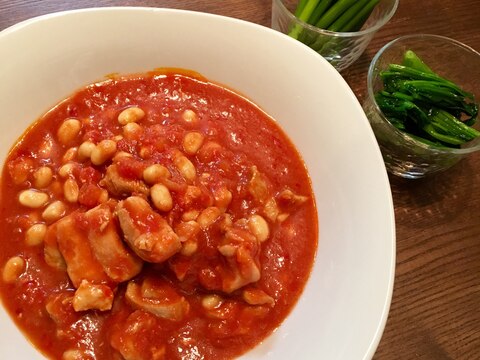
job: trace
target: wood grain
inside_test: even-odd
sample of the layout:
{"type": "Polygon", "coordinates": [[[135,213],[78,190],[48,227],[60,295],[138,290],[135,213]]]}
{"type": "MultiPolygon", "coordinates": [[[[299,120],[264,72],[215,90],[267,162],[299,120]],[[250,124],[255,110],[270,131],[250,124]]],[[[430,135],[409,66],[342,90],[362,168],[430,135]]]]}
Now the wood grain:
{"type": "MultiPolygon", "coordinates": [[[[394,201],[397,227],[397,266],[394,293],[389,319],[375,358],[388,360],[405,359],[480,359],[480,154],[475,154],[460,162],[451,172],[423,180],[407,181],[390,177],[394,201]]],[[[366,51],[356,63],[342,74],[354,91],[360,101],[364,99],[367,68],[374,54],[385,44],[398,36],[415,33],[428,33],[442,35],[456,39],[480,51],[480,0],[400,0],[400,5],[394,17],[375,37],[366,51]]],[[[31,17],[57,11],[98,6],[141,6],[178,8],[219,14],[238,18],[269,26],[271,6],[270,0],[149,0],[127,1],[101,0],[0,0],[0,30],[31,17]]]]}

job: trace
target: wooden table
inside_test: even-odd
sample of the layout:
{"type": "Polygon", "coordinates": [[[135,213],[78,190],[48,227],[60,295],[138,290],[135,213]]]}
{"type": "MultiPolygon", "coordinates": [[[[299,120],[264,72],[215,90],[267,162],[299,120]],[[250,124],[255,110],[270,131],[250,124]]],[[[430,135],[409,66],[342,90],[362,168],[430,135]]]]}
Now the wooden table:
{"type": "MultiPolygon", "coordinates": [[[[448,173],[423,180],[407,181],[391,177],[397,227],[397,266],[394,292],[389,319],[375,359],[480,359],[480,153],[464,160],[448,173]]],[[[480,0],[401,0],[399,8],[392,20],[379,32],[361,58],[343,74],[361,102],[364,98],[367,68],[371,59],[381,46],[398,36],[413,33],[430,33],[451,37],[480,50],[480,0]]],[[[270,26],[271,0],[139,0],[135,1],[93,0],[0,0],[0,30],[31,17],[56,11],[97,6],[147,6],[179,8],[226,15],[270,26]]]]}

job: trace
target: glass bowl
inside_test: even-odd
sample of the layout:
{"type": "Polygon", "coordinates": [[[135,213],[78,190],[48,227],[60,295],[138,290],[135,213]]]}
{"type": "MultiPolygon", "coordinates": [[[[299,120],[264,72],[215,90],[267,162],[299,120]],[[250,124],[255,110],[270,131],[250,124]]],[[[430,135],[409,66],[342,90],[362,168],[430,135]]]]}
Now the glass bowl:
{"type": "Polygon", "coordinates": [[[336,32],[322,29],[306,23],[298,18],[294,15],[298,0],[272,0],[272,28],[286,34],[292,34],[293,30],[298,36],[293,36],[316,51],[334,66],[339,71],[344,70],[360,57],[377,31],[391,19],[395,12],[399,4],[399,0],[381,0],[376,6],[366,22],[363,26],[360,31],[352,32],[336,32]]]}
{"type": "MultiPolygon", "coordinates": [[[[378,142],[388,171],[392,174],[411,179],[419,178],[448,169],[465,156],[480,149],[480,138],[475,139],[463,145],[459,148],[451,148],[432,146],[416,140],[393,126],[380,109],[375,100],[375,95],[378,91],[383,89],[383,82],[379,75],[381,71],[386,69],[390,63],[401,63],[406,50],[413,50],[430,68],[441,76],[454,82],[465,90],[474,94],[477,104],[480,99],[480,54],[470,47],[455,40],[435,35],[420,34],[400,37],[385,45],[374,57],[369,68],[367,80],[367,87],[368,93],[364,102],[363,107],[372,127],[378,142]]],[[[477,116],[477,123],[472,127],[480,131],[480,126],[477,116]]]]}

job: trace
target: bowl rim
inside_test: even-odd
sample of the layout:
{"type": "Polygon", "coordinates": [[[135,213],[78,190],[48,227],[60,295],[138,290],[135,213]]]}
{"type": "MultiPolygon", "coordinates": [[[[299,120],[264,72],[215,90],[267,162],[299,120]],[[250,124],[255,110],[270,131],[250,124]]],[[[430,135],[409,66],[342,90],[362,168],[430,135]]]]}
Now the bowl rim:
{"type": "MultiPolygon", "coordinates": [[[[52,18],[71,14],[80,13],[111,11],[138,11],[184,13],[188,13],[197,14],[201,16],[221,18],[237,22],[243,23],[249,26],[260,28],[270,32],[276,36],[285,36],[275,30],[247,20],[216,14],[199,11],[174,8],[148,7],[146,6],[106,6],[102,7],[89,7],[85,8],[59,11],[45,14],[26,19],[10,26],[0,31],[0,44],[3,37],[8,35],[32,24],[52,18]]],[[[389,274],[389,278],[386,290],[381,296],[383,304],[382,310],[378,313],[379,317],[379,321],[375,324],[375,332],[373,332],[369,343],[365,344],[363,360],[372,358],[375,353],[383,335],[388,317],[392,301],[396,264],[396,229],[392,194],[389,184],[388,176],[384,165],[382,162],[384,179],[385,183],[390,190],[385,195],[385,204],[389,210],[389,238],[392,242],[391,251],[388,255],[391,259],[390,266],[387,270],[389,274]]],[[[323,57],[310,48],[305,47],[305,51],[309,51],[334,70],[334,68],[323,57]]],[[[351,95],[356,98],[352,90],[341,76],[335,71],[336,74],[343,80],[345,85],[350,89],[351,95]]],[[[379,157],[381,159],[380,151],[378,147],[378,143],[375,139],[373,132],[370,132],[377,146],[379,157]]],[[[298,41],[289,37],[285,37],[287,41],[298,43],[298,41]]],[[[32,345],[36,353],[42,354],[36,347],[32,345]]],[[[359,102],[358,106],[361,111],[361,106],[359,102]]],[[[398,4],[399,0],[394,0],[398,4]]],[[[342,33],[345,34],[353,34],[351,33],[342,33]]],[[[290,313],[287,318],[292,315],[290,313]]],[[[365,121],[368,121],[365,116],[365,121]]],[[[1,298],[0,305],[2,305],[1,298]]]]}
{"type": "Polygon", "coordinates": [[[275,4],[283,10],[291,20],[300,25],[314,32],[335,37],[343,38],[356,37],[360,37],[365,35],[369,35],[374,33],[384,26],[394,15],[399,5],[400,0],[393,0],[394,2],[393,6],[390,10],[384,17],[381,21],[379,21],[373,26],[369,27],[365,30],[349,32],[338,32],[319,28],[313,25],[307,23],[295,16],[285,5],[283,0],[272,0],[275,4]]]}
{"type": "MultiPolygon", "coordinates": [[[[386,51],[392,46],[400,42],[414,38],[425,39],[433,39],[456,45],[457,46],[462,49],[478,55],[480,59],[480,53],[471,47],[457,40],[440,35],[430,34],[415,34],[405,35],[394,39],[383,46],[374,56],[369,66],[367,77],[367,95],[370,101],[373,105],[376,111],[384,122],[395,135],[401,137],[405,142],[426,150],[431,150],[439,154],[448,154],[465,155],[480,150],[480,141],[477,145],[466,148],[458,148],[436,147],[417,140],[396,128],[385,115],[378,105],[376,101],[372,83],[374,79],[374,74],[378,62],[382,55],[386,51]]],[[[477,120],[480,120],[480,116],[477,114],[477,120]]]]}

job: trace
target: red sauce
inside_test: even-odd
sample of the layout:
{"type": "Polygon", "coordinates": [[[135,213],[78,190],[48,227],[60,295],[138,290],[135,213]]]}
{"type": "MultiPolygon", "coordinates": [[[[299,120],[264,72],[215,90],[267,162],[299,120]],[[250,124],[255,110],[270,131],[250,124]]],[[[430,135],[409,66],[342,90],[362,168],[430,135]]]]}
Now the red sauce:
{"type": "MultiPolygon", "coordinates": [[[[301,293],[311,270],[317,244],[317,226],[314,199],[307,171],[296,149],[275,122],[255,105],[228,89],[187,73],[166,73],[112,79],[85,87],[49,111],[30,128],[11,150],[3,170],[1,188],[0,226],[5,235],[0,243],[0,265],[4,276],[0,284],[0,294],[5,307],[17,324],[36,347],[50,358],[59,359],[77,354],[86,359],[227,359],[240,355],[255,346],[279,326],[291,310],[301,293]],[[103,217],[88,220],[84,214],[91,209],[102,209],[112,216],[110,220],[122,243],[122,249],[143,264],[142,270],[127,281],[103,281],[105,274],[85,275],[89,283],[102,289],[100,297],[105,299],[113,291],[114,299],[107,311],[96,308],[76,312],[72,305],[77,292],[67,272],[47,264],[45,256],[47,241],[32,245],[26,241],[27,231],[33,224],[47,224],[51,245],[58,241],[68,266],[73,254],[66,254],[69,239],[60,239],[54,227],[63,220],[46,221],[42,214],[47,204],[39,208],[29,208],[19,203],[19,192],[35,187],[35,171],[42,166],[50,167],[54,177],[41,191],[49,195],[48,204],[58,199],[66,206],[62,218],[73,216],[76,230],[90,254],[83,261],[96,261],[89,270],[101,269],[96,251],[88,249],[89,228],[101,229],[103,217]],[[137,257],[135,238],[128,239],[124,222],[117,218],[122,201],[131,196],[146,199],[154,215],[134,213],[131,218],[140,233],[157,233],[165,227],[172,231],[173,241],[182,242],[169,259],[160,263],[144,261],[137,257]],[[148,192],[151,186],[143,176],[145,169],[152,164],[160,164],[169,170],[170,177],[161,181],[169,191],[173,204],[167,212],[156,209],[148,192]],[[76,149],[83,143],[90,140],[96,147],[104,139],[116,141],[116,151],[130,154],[129,159],[110,158],[100,165],[94,165],[90,158],[81,159],[76,149]],[[166,306],[182,302],[173,318],[161,316],[129,300],[130,283],[143,296],[146,303],[166,306]],[[122,111],[133,106],[143,109],[145,116],[137,122],[141,129],[139,134],[126,133],[117,117],[122,111]],[[114,163],[121,179],[140,184],[138,189],[117,193],[104,182],[106,171],[114,163]],[[182,239],[180,227],[189,221],[203,223],[199,216],[208,207],[219,213],[212,223],[197,229],[189,240],[182,239]],[[77,119],[82,125],[78,135],[66,144],[59,143],[57,131],[67,118],[77,119]],[[26,263],[12,281],[5,278],[6,262],[17,255],[26,263]],[[183,144],[186,133],[200,133],[203,143],[194,153],[186,154],[183,144]],[[269,236],[264,241],[251,228],[253,214],[261,216],[268,224],[269,236]],[[63,183],[72,178],[78,186],[78,200],[67,201],[63,183]],[[196,169],[195,178],[189,180],[178,164],[179,156],[185,156],[196,169]],[[66,162],[74,166],[65,177],[61,169],[66,162]],[[231,193],[231,201],[225,200],[225,188],[231,193]],[[194,243],[193,253],[185,247],[194,243]],[[258,267],[260,279],[254,278],[258,267]]],[[[125,202],[124,208],[131,212],[132,205],[125,202]]]]}

